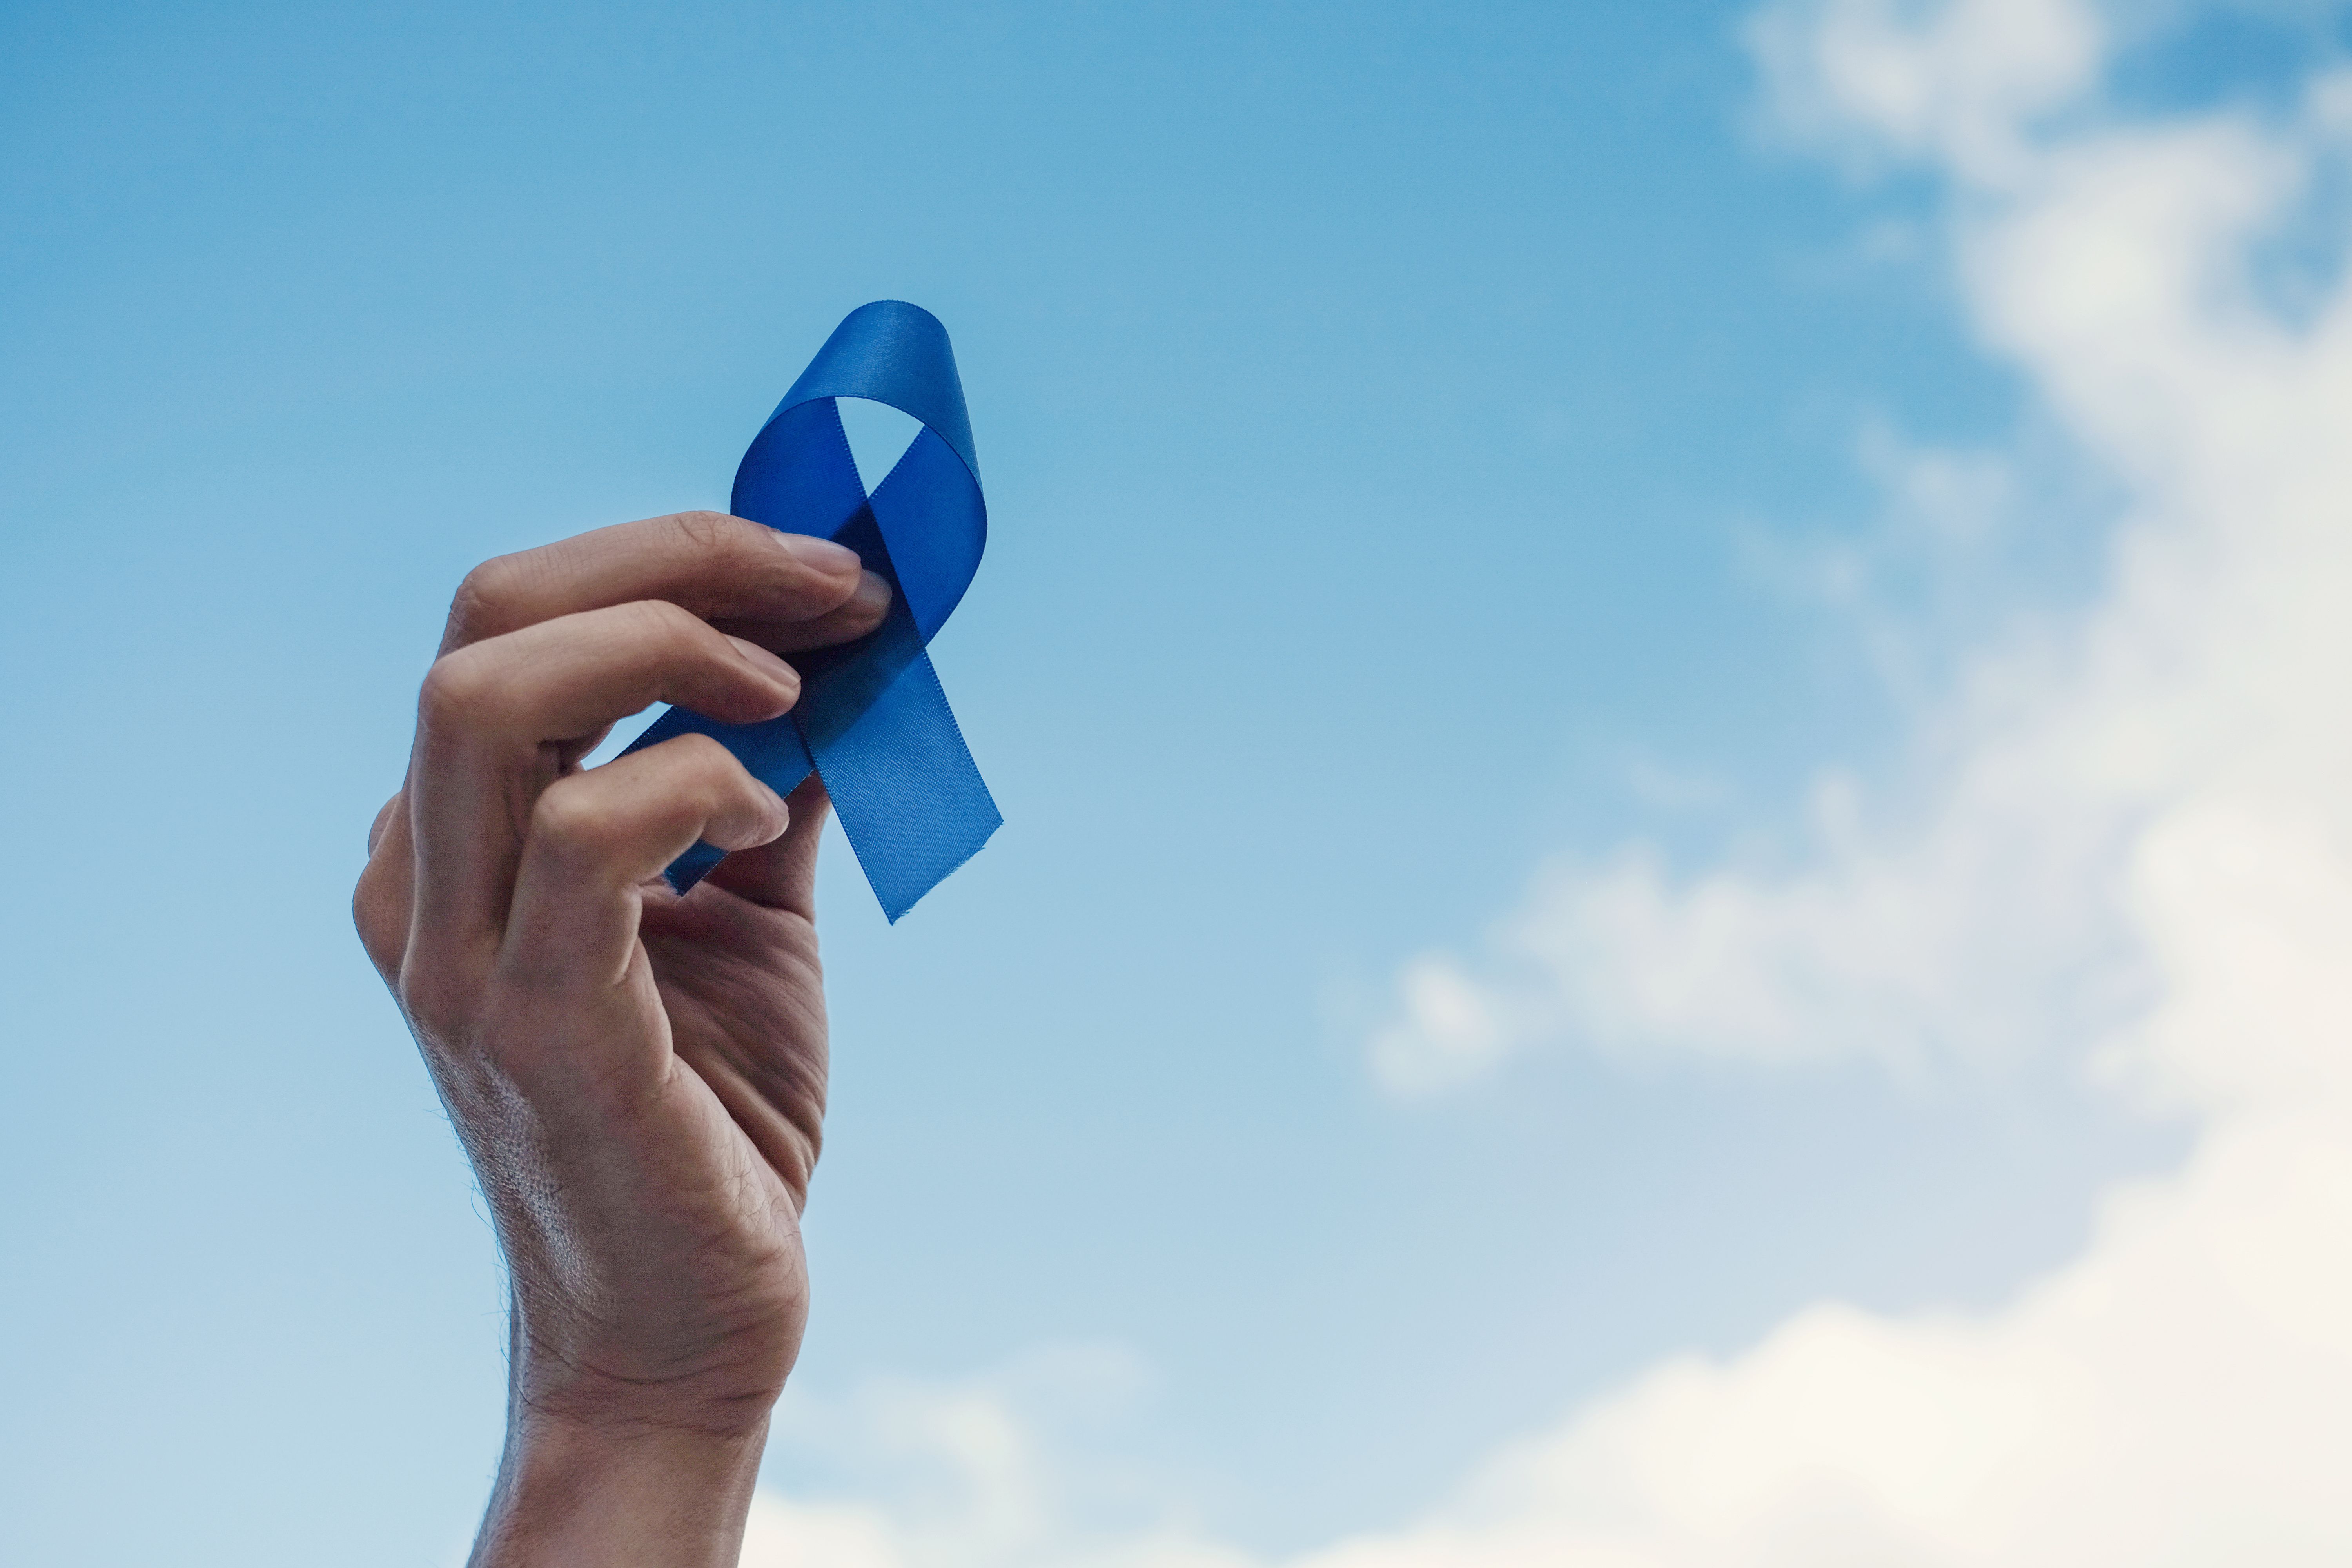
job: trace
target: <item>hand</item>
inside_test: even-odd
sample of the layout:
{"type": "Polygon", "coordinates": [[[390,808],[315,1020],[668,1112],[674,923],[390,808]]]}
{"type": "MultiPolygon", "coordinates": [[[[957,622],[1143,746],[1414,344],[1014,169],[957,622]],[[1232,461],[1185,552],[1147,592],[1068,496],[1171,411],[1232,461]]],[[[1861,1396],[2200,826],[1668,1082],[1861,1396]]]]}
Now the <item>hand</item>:
{"type": "Polygon", "coordinates": [[[476,1564],[733,1564],[769,1414],[798,1352],[808,1298],[799,1221],[819,1144],[828,1058],[812,889],[825,800],[815,779],[782,801],[708,737],[683,736],[589,771],[578,764],[616,721],[658,699],[733,723],[768,720],[791,709],[800,681],[780,653],[847,641],[879,625],[890,593],[846,548],[715,513],[688,513],[605,529],[481,565],[458,590],[439,656],[424,682],[408,776],[377,817],[353,905],[361,937],[406,1017],[485,1194],[510,1274],[512,1300],[509,1439],[476,1564]],[[684,899],[658,873],[698,837],[732,853],[684,899]]]}

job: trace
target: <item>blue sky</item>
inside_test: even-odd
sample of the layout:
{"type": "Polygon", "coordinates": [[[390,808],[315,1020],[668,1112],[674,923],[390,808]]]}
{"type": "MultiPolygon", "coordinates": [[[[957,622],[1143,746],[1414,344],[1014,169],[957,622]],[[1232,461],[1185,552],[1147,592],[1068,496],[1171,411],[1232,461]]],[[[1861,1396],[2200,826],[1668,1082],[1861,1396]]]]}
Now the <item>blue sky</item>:
{"type": "MultiPolygon", "coordinates": [[[[793,1399],[816,1410],[897,1380],[943,1386],[1070,1354],[1132,1384],[1081,1437],[1244,1551],[1280,1553],[1415,1517],[1486,1453],[1677,1351],[1729,1355],[1808,1302],[1983,1309],[2083,1247],[2103,1184],[2179,1162],[2184,1122],[2090,1089],[2071,1055],[1837,1056],[1787,1072],[1740,1057],[1600,1048],[1597,1026],[1440,1096],[1388,1093],[1365,1058],[1414,954],[1474,949],[1543,864],[1598,865],[1638,839],[1672,868],[1801,860],[1823,777],[1914,778],[1920,700],[1991,619],[2080,612],[2127,498],[2079,446],[2063,398],[1983,310],[1945,225],[1968,167],[1894,159],[1873,179],[1791,140],[1769,104],[1744,4],[1588,5],[151,6],[1,17],[2,657],[15,679],[0,817],[27,884],[0,919],[7,1059],[0,1555],[37,1563],[449,1562],[479,1504],[500,1422],[500,1293],[489,1235],[415,1054],[349,931],[345,902],[452,585],[476,560],[614,521],[723,502],[740,449],[835,321],[870,298],[923,303],[955,337],[992,510],[990,555],[934,656],[1008,825],[985,853],[893,931],[836,845],[824,889],[838,1081],[810,1224],[817,1313],[793,1399]],[[1963,563],[1886,543],[1887,473],[1918,446],[2004,454],[2015,515],[1963,563]],[[1876,570],[1861,608],[1824,561],[1876,570]]],[[[2239,7],[2112,39],[2089,119],[2282,114],[2341,47],[2328,13],[2239,7]]],[[[861,1484],[817,1423],[771,1457],[776,1492],[824,1497],[861,1484]]],[[[2296,257],[2327,288],[2338,217],[2315,208],[2296,257]]]]}

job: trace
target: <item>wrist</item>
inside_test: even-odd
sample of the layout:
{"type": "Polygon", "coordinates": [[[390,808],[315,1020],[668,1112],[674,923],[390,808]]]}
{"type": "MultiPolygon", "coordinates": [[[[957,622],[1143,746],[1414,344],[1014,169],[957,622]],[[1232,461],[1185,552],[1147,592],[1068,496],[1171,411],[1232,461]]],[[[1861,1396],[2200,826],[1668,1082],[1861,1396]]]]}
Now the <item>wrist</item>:
{"type": "Polygon", "coordinates": [[[513,1409],[499,1473],[471,1568],[734,1568],[768,1428],[764,1415],[750,1428],[722,1433],[636,1422],[607,1426],[518,1405],[513,1409]]]}
{"type": "Polygon", "coordinates": [[[657,1326],[587,1321],[567,1300],[517,1289],[509,1319],[509,1425],[547,1422],[618,1435],[664,1430],[724,1438],[763,1431],[799,1351],[798,1323],[692,1321],[657,1326]]]}

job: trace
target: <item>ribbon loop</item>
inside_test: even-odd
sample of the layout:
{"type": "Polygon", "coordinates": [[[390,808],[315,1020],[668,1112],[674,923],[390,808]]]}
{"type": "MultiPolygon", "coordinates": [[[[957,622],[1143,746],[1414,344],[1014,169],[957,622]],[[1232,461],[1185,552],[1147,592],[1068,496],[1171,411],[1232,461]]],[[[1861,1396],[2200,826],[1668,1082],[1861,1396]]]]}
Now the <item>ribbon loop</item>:
{"type": "MultiPolygon", "coordinates": [[[[730,726],[674,707],[627,748],[632,752],[690,731],[712,735],[780,795],[818,772],[877,897],[892,923],[983,846],[1003,820],[971,757],[925,648],[967,590],[985,547],[986,514],[968,417],[947,331],[930,313],[901,301],[877,301],[853,311],[836,329],[751,443],[737,473],[730,510],[780,530],[829,538],[851,548],[895,589],[884,625],[855,643],[796,657],[804,685],[793,711],[763,724],[730,726]],[[885,404],[918,420],[923,428],[869,498],[856,469],[834,400],[849,395],[885,404]]],[[[724,853],[698,842],[665,873],[683,893],[718,864],[724,853]]]]}

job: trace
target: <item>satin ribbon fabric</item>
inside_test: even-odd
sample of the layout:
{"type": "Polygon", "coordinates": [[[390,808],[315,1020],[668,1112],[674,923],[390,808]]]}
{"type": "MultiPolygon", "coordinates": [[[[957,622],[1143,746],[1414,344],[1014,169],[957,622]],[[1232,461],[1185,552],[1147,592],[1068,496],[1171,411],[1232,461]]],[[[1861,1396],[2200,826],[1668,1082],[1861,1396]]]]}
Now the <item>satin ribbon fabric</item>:
{"type": "MultiPolygon", "coordinates": [[[[892,923],[983,846],[1003,820],[971,759],[925,648],[968,588],[984,549],[987,519],[969,422],[949,337],[935,317],[910,303],[877,300],[854,310],[832,334],[751,443],[735,477],[731,512],[783,531],[825,537],[852,548],[895,589],[885,624],[853,645],[793,656],[804,685],[793,711],[763,724],[728,726],[680,708],[668,709],[628,750],[635,751],[689,731],[712,735],[781,795],[819,773],[871,887],[892,923]],[[835,399],[865,397],[911,416],[923,428],[869,497],[852,458],[835,399]]],[[[723,852],[698,842],[666,871],[674,888],[686,892],[723,858],[723,852]]]]}

